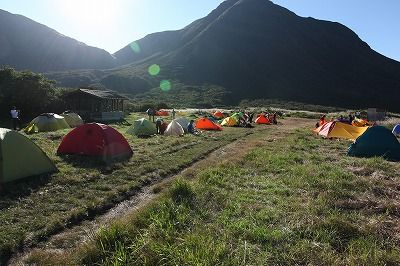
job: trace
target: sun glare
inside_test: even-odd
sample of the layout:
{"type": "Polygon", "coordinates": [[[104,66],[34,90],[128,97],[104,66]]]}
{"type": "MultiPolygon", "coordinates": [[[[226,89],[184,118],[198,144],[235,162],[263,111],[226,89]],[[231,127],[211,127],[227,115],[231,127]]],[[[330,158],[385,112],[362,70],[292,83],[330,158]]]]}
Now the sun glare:
{"type": "Polygon", "coordinates": [[[119,5],[115,1],[111,0],[65,0],[61,1],[53,1],[59,11],[61,15],[68,17],[68,20],[76,26],[107,25],[112,24],[118,14],[118,9],[119,5]]]}

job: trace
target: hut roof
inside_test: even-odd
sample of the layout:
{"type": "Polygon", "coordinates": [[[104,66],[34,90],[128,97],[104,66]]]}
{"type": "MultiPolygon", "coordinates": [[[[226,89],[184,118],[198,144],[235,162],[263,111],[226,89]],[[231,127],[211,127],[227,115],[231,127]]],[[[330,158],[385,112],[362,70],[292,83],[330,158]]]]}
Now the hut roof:
{"type": "Polygon", "coordinates": [[[116,93],[116,92],[104,90],[89,89],[85,89],[81,88],[77,91],[74,93],[79,92],[91,95],[92,96],[103,99],[127,99],[127,98],[116,93]]]}

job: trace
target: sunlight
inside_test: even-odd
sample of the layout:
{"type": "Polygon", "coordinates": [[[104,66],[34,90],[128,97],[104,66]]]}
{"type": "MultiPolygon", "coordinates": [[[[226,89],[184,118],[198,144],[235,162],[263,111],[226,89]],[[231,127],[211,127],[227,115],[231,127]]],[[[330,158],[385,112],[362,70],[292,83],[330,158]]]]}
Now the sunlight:
{"type": "Polygon", "coordinates": [[[59,12],[65,16],[68,16],[69,20],[76,26],[84,26],[93,25],[102,26],[108,23],[113,23],[118,15],[119,11],[119,5],[114,2],[116,1],[108,0],[69,0],[67,1],[57,1],[56,6],[59,12]]]}

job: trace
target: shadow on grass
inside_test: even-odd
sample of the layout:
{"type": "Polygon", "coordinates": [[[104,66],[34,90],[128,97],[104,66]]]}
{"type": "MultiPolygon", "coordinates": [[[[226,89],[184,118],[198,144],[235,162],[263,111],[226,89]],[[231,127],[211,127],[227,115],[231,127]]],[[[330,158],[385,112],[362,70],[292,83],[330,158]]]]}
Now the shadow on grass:
{"type": "Polygon", "coordinates": [[[125,162],[129,161],[132,156],[124,156],[116,157],[111,159],[100,156],[95,156],[73,155],[58,155],[62,160],[75,168],[94,169],[98,169],[105,174],[109,174],[120,167],[119,164],[125,162]]]}
{"type": "Polygon", "coordinates": [[[46,175],[33,176],[22,179],[12,182],[4,184],[0,184],[0,210],[8,207],[10,204],[15,203],[15,200],[23,198],[28,196],[32,193],[36,191],[43,186],[50,182],[52,174],[44,174],[46,175]]]}

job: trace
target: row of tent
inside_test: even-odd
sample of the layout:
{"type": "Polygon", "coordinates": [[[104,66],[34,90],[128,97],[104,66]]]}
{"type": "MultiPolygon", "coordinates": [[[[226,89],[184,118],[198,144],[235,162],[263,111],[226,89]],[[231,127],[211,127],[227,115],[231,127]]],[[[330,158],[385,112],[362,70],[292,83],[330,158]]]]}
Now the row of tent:
{"type": "MultiPolygon", "coordinates": [[[[0,128],[0,184],[9,182],[31,176],[56,172],[57,168],[44,151],[31,140],[24,135],[16,131],[0,128]],[[25,167],[20,167],[22,161],[25,167]]],[[[133,152],[128,142],[123,135],[113,128],[103,124],[93,123],[79,125],[65,136],[62,140],[57,150],[57,155],[81,155],[97,157],[107,162],[117,159],[129,158],[133,152]]],[[[42,115],[34,119],[31,126],[35,125],[35,132],[39,131],[52,131],[71,127],[62,122],[65,118],[52,113],[51,115],[42,115]]],[[[156,134],[155,124],[143,118],[138,120],[128,129],[128,133],[139,136],[151,135],[156,134]]],[[[185,118],[179,118],[172,121],[167,127],[164,135],[181,135],[187,132],[187,128],[189,121],[185,118]]],[[[197,125],[201,128],[207,129],[214,128],[214,123],[207,119],[199,119],[197,125]]]]}
{"type": "Polygon", "coordinates": [[[65,112],[60,115],[52,113],[45,113],[40,115],[32,120],[24,130],[26,134],[31,134],[41,132],[45,132],[54,131],[62,129],[71,128],[79,126],[84,124],[83,120],[78,114],[69,112],[65,112]]]}
{"type": "MultiPolygon", "coordinates": [[[[70,112],[65,112],[60,115],[52,113],[44,113],[33,119],[24,130],[26,134],[31,134],[41,132],[46,132],[69,128],[73,128],[84,124],[83,120],[78,114],[70,112]]],[[[222,118],[226,116],[221,112],[219,111],[213,114],[215,119],[211,117],[198,119],[195,124],[197,129],[208,130],[222,130],[221,126],[225,126],[230,127],[239,126],[240,121],[244,118],[244,114],[240,112],[235,113],[223,119],[222,118]],[[214,120],[221,117],[220,121],[214,120]]],[[[130,133],[136,135],[151,135],[157,133],[155,125],[146,119],[140,119],[134,122],[133,129],[130,129],[130,133]]],[[[189,121],[185,118],[177,118],[168,125],[165,125],[166,128],[165,135],[177,135],[187,132],[187,128],[189,121]],[[179,124],[183,128],[179,129],[179,124]]],[[[256,124],[271,124],[271,120],[261,113],[257,117],[255,121],[256,124]]],[[[165,115],[163,112],[157,115],[165,115]]]]}
{"type": "Polygon", "coordinates": [[[383,157],[390,160],[400,160],[400,144],[396,136],[400,136],[400,125],[396,125],[392,131],[382,126],[362,126],[362,127],[336,121],[335,121],[324,124],[313,131],[326,138],[338,138],[351,140],[355,141],[350,146],[348,150],[348,155],[359,157],[372,157],[376,156],[383,157]]]}
{"type": "MultiPolygon", "coordinates": [[[[107,162],[120,158],[126,158],[132,156],[133,152],[128,142],[123,135],[116,130],[109,126],[97,123],[84,124],[80,116],[74,113],[63,113],[62,115],[52,114],[43,114],[33,119],[25,129],[26,133],[46,132],[73,127],[76,127],[65,136],[57,150],[58,155],[74,154],[98,157],[107,162]]],[[[58,169],[45,153],[30,139],[16,131],[0,128],[0,184],[31,176],[54,172],[58,169]],[[24,162],[24,167],[20,167],[21,162],[24,162]]],[[[155,124],[143,118],[135,121],[133,125],[128,129],[127,133],[138,136],[149,136],[157,133],[155,124]]],[[[167,125],[164,135],[170,136],[175,135],[177,136],[182,135],[188,131],[189,120],[185,118],[177,118],[167,125]]],[[[203,130],[222,130],[222,126],[208,118],[199,118],[195,124],[195,128],[203,130]]],[[[233,119],[236,122],[242,114],[236,113],[229,117],[229,120],[233,119]]],[[[268,122],[263,121],[264,115],[258,118],[260,124],[268,122]]]]}
{"type": "MultiPolygon", "coordinates": [[[[240,122],[240,121],[244,119],[244,115],[242,112],[238,112],[233,114],[232,115],[225,118],[221,121],[221,126],[225,126],[230,127],[239,126],[240,122]]],[[[271,124],[271,120],[263,113],[262,113],[258,115],[255,121],[256,124],[271,124]]],[[[217,112],[212,115],[216,118],[220,117],[221,112],[217,112]]]]}

